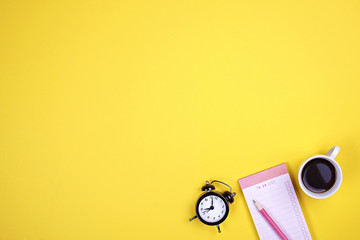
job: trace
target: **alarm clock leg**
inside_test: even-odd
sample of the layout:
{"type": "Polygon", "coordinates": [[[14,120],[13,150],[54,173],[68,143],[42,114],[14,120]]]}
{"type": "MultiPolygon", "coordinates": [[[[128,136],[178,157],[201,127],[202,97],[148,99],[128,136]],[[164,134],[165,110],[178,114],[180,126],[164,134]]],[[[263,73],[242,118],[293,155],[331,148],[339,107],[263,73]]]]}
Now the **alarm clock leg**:
{"type": "Polygon", "coordinates": [[[197,218],[197,216],[192,217],[194,218],[189,219],[189,221],[191,221],[197,218]]]}
{"type": "Polygon", "coordinates": [[[217,228],[219,233],[221,233],[221,231],[219,225],[216,225],[217,228]]]}

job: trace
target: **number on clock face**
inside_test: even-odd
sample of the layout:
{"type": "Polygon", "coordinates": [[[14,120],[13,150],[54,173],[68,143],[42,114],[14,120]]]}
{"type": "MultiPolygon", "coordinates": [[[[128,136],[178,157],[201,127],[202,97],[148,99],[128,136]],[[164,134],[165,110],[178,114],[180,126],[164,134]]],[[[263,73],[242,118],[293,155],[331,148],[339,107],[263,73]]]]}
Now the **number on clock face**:
{"type": "Polygon", "coordinates": [[[223,199],[217,196],[211,195],[202,199],[199,205],[198,206],[198,211],[201,218],[207,222],[213,223],[219,221],[223,218],[226,213],[226,209],[225,204],[226,204],[223,199]]]}

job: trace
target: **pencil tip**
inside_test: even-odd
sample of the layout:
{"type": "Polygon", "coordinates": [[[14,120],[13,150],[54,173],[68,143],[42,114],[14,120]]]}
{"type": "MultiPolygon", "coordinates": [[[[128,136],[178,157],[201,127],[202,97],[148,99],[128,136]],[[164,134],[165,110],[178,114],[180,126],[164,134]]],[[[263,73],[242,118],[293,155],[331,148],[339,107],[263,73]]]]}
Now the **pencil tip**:
{"type": "Polygon", "coordinates": [[[253,198],[253,202],[255,203],[256,202],[253,198]]]}

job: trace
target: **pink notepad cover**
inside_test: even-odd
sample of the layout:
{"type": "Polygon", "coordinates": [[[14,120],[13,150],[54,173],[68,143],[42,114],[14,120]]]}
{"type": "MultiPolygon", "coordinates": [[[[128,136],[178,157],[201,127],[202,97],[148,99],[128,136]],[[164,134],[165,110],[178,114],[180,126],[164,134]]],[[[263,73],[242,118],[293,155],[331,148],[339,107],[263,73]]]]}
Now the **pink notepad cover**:
{"type": "Polygon", "coordinates": [[[261,204],[289,239],[298,240],[304,240],[312,239],[298,200],[285,163],[274,167],[243,178],[239,180],[240,185],[259,236],[261,240],[276,239],[281,239],[256,208],[253,202],[253,199],[261,204]]]}

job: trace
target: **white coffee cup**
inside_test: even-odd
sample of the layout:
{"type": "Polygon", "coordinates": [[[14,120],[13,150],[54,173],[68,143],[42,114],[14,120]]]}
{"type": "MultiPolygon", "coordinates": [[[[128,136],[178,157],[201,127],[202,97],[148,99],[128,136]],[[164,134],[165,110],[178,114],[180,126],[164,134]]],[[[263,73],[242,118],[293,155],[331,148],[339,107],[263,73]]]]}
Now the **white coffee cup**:
{"type": "Polygon", "coordinates": [[[301,188],[308,196],[318,199],[321,199],[329,197],[335,193],[339,188],[342,182],[343,174],[342,176],[342,171],[339,165],[335,160],[335,158],[338,154],[341,148],[337,146],[333,146],[325,155],[318,155],[311,157],[302,163],[299,169],[298,174],[298,181],[301,188]],[[302,175],[303,169],[306,164],[315,159],[321,159],[325,160],[329,162],[334,166],[335,170],[335,182],[332,187],[328,190],[324,192],[318,193],[311,191],[305,186],[302,179],[302,175]]]}

